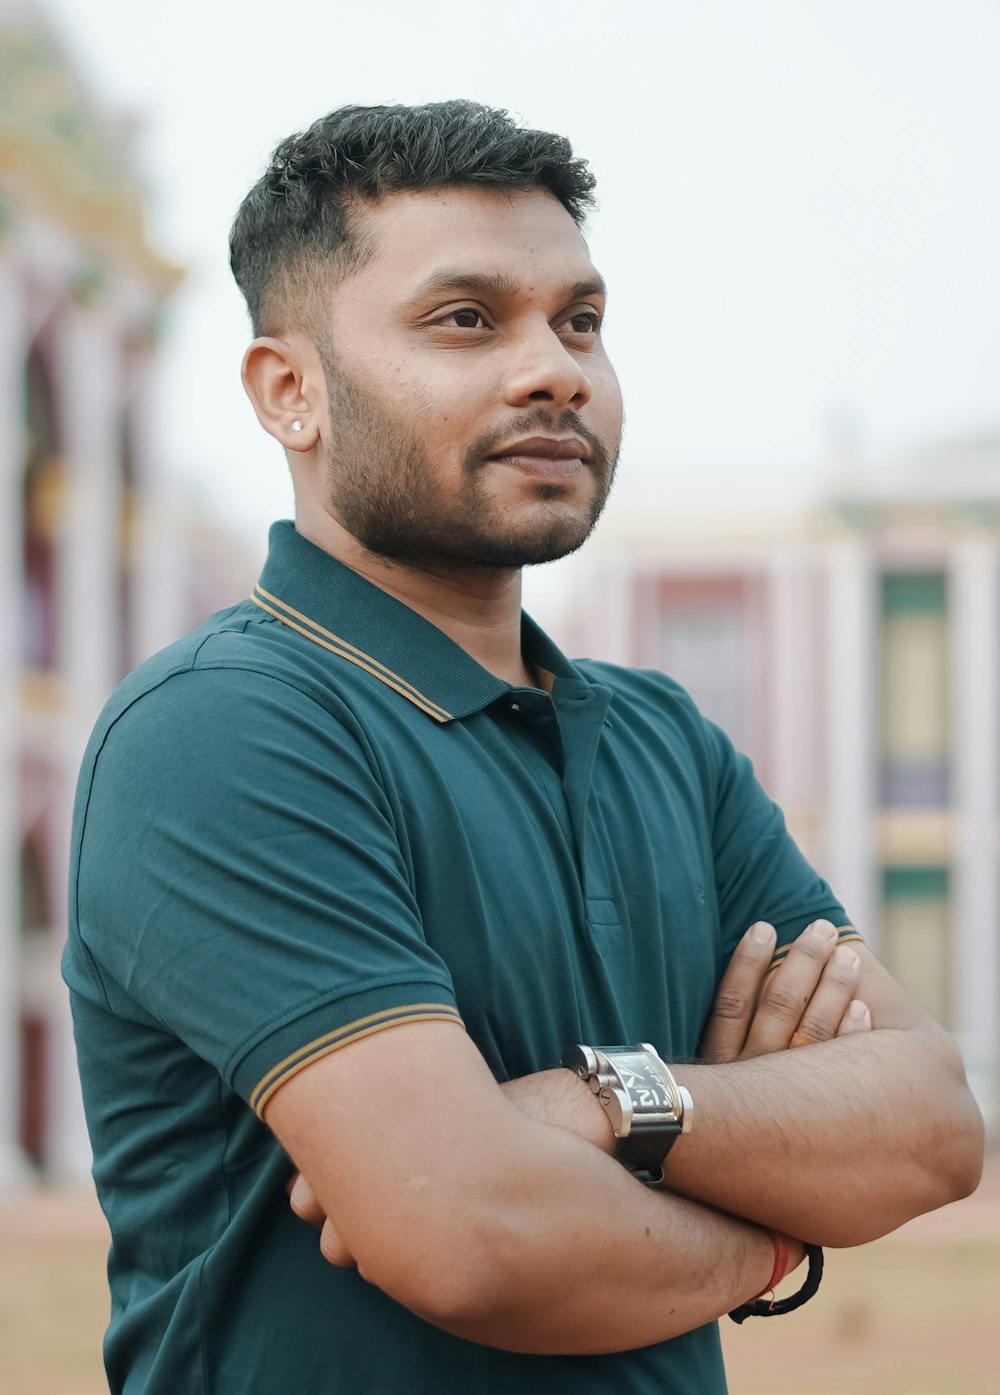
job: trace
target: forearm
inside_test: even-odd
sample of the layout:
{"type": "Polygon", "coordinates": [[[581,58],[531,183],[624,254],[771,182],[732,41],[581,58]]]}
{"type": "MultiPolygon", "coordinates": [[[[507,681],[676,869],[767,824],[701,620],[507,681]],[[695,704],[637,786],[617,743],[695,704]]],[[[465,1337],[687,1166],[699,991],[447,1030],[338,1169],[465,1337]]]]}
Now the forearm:
{"type": "MultiPolygon", "coordinates": [[[[887,1030],[726,1064],[676,1066],[675,1075],[690,1089],[696,1104],[696,1127],[673,1147],[665,1166],[666,1185],[676,1193],[811,1242],[837,1246],[864,1244],[915,1216],[966,1194],[975,1184],[982,1155],[981,1120],[968,1093],[954,1047],[940,1029],[887,1030]]],[[[523,1111],[572,1131],[608,1153],[613,1145],[610,1126],[600,1105],[567,1093],[560,1078],[569,1072],[549,1071],[504,1085],[510,1097],[523,1111]]]]}
{"type": "Polygon", "coordinates": [[[643,1186],[604,1153],[606,1120],[593,1096],[564,1071],[570,1089],[550,1072],[514,1084],[511,1095],[536,1093],[536,1114],[573,1120],[590,1145],[558,1128],[547,1128],[535,1151],[540,1167],[513,1174],[507,1198],[496,1198],[503,1225],[489,1237],[499,1281],[482,1310],[429,1315],[432,1321],[463,1338],[516,1351],[544,1354],[590,1354],[641,1347],[682,1334],[720,1316],[764,1289],[773,1268],[773,1243],[764,1230],[687,1198],[643,1186]]]}
{"type": "Polygon", "coordinates": [[[981,1120],[966,1087],[956,1051],[940,1029],[882,1030],[723,1065],[677,1067],[677,1073],[696,1098],[698,1126],[667,1159],[666,1182],[671,1189],[812,1242],[836,1246],[862,1244],[892,1230],[913,1217],[965,1195],[975,1186],[982,1155],[981,1120]]]}
{"type": "Polygon", "coordinates": [[[306,1218],[326,1217],[320,1244],[331,1263],[356,1266],[361,1276],[429,1322],[466,1339],[528,1353],[594,1353],[643,1347],[701,1326],[764,1289],[773,1269],[773,1244],[763,1229],[694,1201],[644,1187],[606,1154],[612,1141],[599,1104],[581,1079],[564,1069],[502,1090],[465,1034],[448,1023],[400,1024],[323,1058],[287,1081],[268,1103],[267,1120],[313,1192],[316,1208],[293,1197],[293,1207],[306,1218]],[[370,1109],[370,1080],[385,1078],[402,1047],[410,1077],[390,1110],[370,1109]],[[516,1092],[532,1106],[522,1111],[512,1103],[516,1092]]]}

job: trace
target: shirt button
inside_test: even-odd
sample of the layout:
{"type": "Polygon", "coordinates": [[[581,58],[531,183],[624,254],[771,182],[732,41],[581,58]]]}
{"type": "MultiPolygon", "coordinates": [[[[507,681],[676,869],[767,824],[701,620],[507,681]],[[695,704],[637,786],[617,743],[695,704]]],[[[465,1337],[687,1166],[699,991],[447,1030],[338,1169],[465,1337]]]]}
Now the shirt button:
{"type": "Polygon", "coordinates": [[[519,703],[511,703],[511,712],[520,712],[521,710],[519,703]]]}

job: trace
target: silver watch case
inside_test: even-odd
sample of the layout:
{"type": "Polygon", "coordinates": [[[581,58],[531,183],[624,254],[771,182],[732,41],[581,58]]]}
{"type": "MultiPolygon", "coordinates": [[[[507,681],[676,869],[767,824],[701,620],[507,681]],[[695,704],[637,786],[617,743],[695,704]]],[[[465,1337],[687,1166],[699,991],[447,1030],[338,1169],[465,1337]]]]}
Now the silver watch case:
{"type": "Polygon", "coordinates": [[[679,1083],[650,1043],[598,1048],[578,1044],[567,1049],[562,1059],[564,1065],[576,1071],[598,1097],[609,1116],[615,1136],[620,1141],[638,1135],[660,1135],[664,1141],[664,1155],[678,1136],[691,1131],[695,1106],[689,1091],[679,1083]]]}

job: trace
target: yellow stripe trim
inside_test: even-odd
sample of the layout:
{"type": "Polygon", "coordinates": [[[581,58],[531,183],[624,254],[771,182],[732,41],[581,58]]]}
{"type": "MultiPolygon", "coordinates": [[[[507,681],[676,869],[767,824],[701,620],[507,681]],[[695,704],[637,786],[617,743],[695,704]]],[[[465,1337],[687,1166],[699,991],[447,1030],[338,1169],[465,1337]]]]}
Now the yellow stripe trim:
{"type": "Polygon", "coordinates": [[[337,656],[345,659],[377,678],[441,724],[454,719],[453,715],[426,697],[410,684],[372,658],[274,597],[258,586],[250,598],[254,604],[290,628],[337,656]],[[313,629],[303,628],[292,616],[297,617],[313,629]],[[279,605],[283,610],[275,609],[279,605]]]}
{"type": "Polygon", "coordinates": [[[419,698],[447,716],[443,709],[429,700],[416,688],[373,658],[333,633],[273,594],[268,592],[258,583],[255,587],[255,592],[266,600],[279,607],[283,612],[300,621],[342,648],[386,675],[419,698]]]}
{"type": "MultiPolygon", "coordinates": [[[[838,931],[838,944],[856,941],[864,943],[863,936],[851,925],[842,927],[838,931]]],[[[772,968],[784,960],[795,942],[784,946],[777,950],[773,956],[769,967],[772,968]]]]}
{"type": "Polygon", "coordinates": [[[342,1047],[385,1029],[410,1022],[437,1020],[451,1021],[465,1028],[456,1009],[446,1004],[421,1003],[393,1007],[368,1015],[305,1044],[268,1071],[255,1086],[250,1096],[250,1105],[261,1118],[266,1104],[278,1087],[308,1065],[342,1047]]]}

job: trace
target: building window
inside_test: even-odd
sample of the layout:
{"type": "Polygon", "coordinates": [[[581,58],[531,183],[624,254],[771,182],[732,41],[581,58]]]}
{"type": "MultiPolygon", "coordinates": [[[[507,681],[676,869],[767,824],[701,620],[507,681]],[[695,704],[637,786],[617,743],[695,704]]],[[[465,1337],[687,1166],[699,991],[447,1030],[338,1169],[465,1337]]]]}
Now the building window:
{"type": "Polygon", "coordinates": [[[946,1027],[951,1027],[951,935],[949,901],[949,875],[947,867],[915,866],[886,867],[883,873],[882,939],[886,966],[905,991],[946,1027]]]}
{"type": "Polygon", "coordinates": [[[881,799],[884,806],[936,808],[946,805],[949,798],[949,742],[950,708],[946,577],[940,573],[889,574],[882,577],[880,692],[881,799]]]}
{"type": "Polygon", "coordinates": [[[682,685],[690,694],[701,712],[727,732],[737,749],[751,756],[760,779],[765,779],[766,753],[766,680],[767,664],[762,582],[756,576],[698,575],[641,578],[637,596],[637,631],[635,647],[638,665],[662,670],[682,685]]]}

